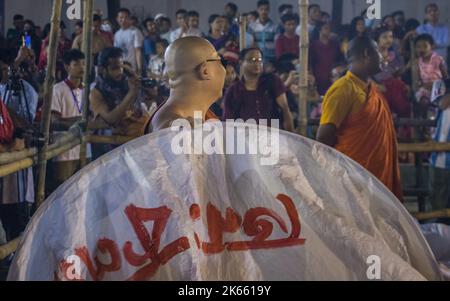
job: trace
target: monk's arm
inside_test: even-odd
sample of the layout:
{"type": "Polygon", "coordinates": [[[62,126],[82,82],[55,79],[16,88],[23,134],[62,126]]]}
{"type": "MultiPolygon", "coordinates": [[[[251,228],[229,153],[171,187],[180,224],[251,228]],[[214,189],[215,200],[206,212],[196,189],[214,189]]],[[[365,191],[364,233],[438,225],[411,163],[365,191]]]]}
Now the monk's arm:
{"type": "Polygon", "coordinates": [[[319,127],[316,140],[331,147],[334,147],[337,143],[337,128],[334,124],[328,123],[329,124],[324,124],[319,127]]]}

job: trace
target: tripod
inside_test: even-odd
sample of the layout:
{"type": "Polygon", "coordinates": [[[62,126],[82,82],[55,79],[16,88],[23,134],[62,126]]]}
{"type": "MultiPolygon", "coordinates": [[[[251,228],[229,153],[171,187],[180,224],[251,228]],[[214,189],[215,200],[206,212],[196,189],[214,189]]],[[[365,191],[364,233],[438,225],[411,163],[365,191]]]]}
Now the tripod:
{"type": "Polygon", "coordinates": [[[30,110],[25,88],[23,82],[23,80],[17,77],[13,69],[10,66],[9,72],[9,76],[3,96],[3,100],[5,105],[15,110],[17,114],[23,118],[32,126],[33,122],[33,118],[30,110]]]}

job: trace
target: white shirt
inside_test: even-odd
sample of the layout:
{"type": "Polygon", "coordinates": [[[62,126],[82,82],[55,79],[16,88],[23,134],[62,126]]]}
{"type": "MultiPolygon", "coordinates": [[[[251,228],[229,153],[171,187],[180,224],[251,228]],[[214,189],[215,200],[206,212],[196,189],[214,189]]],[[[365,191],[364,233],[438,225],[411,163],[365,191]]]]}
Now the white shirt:
{"type": "Polygon", "coordinates": [[[135,53],[136,48],[143,48],[144,37],[140,30],[134,27],[131,27],[125,30],[121,29],[116,32],[114,39],[114,46],[122,49],[123,53],[123,57],[124,61],[131,63],[133,70],[137,71],[137,64],[136,51],[135,53]]]}
{"type": "Polygon", "coordinates": [[[152,73],[161,76],[163,75],[164,59],[156,55],[155,55],[153,56],[152,56],[149,62],[148,69],[152,73]]]}
{"type": "MultiPolygon", "coordinates": [[[[77,117],[82,115],[82,99],[83,89],[79,88],[72,90],[66,82],[62,81],[54,86],[53,90],[53,94],[51,111],[55,112],[60,114],[61,118],[68,118],[77,117]]],[[[61,161],[72,161],[80,159],[80,146],[77,146],[63,154],[53,159],[59,163],[61,161]]],[[[91,147],[88,143],[87,148],[87,157],[90,158],[91,156],[91,147]]]]}

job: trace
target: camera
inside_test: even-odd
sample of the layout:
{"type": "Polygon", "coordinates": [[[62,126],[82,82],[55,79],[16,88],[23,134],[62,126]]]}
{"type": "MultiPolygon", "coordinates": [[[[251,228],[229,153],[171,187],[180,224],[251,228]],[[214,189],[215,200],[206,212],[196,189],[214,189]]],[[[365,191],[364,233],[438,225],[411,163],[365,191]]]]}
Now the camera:
{"type": "Polygon", "coordinates": [[[151,89],[156,87],[159,86],[159,82],[155,79],[148,78],[145,78],[141,79],[141,84],[143,88],[151,89]]]}
{"type": "Polygon", "coordinates": [[[21,80],[20,76],[18,75],[16,71],[13,67],[9,67],[8,78],[8,87],[12,92],[13,96],[20,96],[20,92],[22,91],[21,80]]]}

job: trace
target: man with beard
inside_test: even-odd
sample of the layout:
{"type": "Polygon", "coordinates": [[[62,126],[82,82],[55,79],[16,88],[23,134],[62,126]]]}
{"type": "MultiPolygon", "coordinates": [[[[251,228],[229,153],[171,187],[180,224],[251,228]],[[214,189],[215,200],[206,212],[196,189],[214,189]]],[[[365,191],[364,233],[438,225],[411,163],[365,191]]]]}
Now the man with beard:
{"type": "Polygon", "coordinates": [[[90,95],[90,105],[94,116],[94,120],[101,119],[113,128],[113,134],[134,137],[138,137],[144,124],[148,117],[141,109],[141,105],[138,101],[138,94],[141,88],[139,78],[123,60],[122,56],[123,54],[121,48],[106,48],[100,53],[98,61],[99,69],[99,75],[96,80],[95,86],[90,95]]]}

